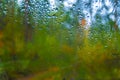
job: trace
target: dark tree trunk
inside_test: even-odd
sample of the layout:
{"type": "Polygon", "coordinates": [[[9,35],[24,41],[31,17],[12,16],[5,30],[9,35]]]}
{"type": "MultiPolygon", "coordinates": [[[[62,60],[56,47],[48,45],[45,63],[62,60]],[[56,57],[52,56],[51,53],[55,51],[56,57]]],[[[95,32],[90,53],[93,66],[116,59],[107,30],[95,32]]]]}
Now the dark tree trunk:
{"type": "Polygon", "coordinates": [[[115,18],[115,22],[114,27],[115,31],[116,31],[120,30],[118,28],[117,20],[118,20],[117,16],[118,18],[117,11],[118,0],[115,0],[115,8],[114,6],[115,14],[114,12],[115,18]]]}
{"type": "Polygon", "coordinates": [[[32,40],[32,31],[33,31],[31,26],[30,19],[30,15],[29,17],[30,13],[29,11],[28,7],[29,9],[30,0],[25,0],[24,8],[25,8],[24,22],[25,24],[25,41],[27,42],[32,40]]]}

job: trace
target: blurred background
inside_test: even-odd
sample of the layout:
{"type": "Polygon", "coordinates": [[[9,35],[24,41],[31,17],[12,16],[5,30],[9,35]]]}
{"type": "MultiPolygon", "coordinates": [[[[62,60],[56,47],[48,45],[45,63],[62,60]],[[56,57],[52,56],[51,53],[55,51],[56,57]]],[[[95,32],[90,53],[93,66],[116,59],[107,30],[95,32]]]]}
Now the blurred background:
{"type": "Polygon", "coordinates": [[[120,0],[0,0],[0,80],[120,80],[120,34],[119,30],[120,26],[120,0]]]}

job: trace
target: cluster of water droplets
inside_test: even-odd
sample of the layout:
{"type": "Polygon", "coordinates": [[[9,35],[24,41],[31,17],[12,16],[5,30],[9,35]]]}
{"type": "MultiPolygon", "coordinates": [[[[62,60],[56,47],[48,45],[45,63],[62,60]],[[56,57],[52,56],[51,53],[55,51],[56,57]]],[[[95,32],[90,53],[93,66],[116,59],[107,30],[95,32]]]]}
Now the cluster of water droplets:
{"type": "Polygon", "coordinates": [[[7,10],[7,1],[0,1],[0,15],[6,15],[8,11],[7,10]]]}

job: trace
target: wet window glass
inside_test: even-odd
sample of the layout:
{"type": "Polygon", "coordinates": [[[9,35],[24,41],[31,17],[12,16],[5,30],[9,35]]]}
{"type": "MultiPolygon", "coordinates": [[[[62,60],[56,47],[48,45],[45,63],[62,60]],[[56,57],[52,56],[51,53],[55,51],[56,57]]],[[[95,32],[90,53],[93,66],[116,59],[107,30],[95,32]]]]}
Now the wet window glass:
{"type": "Polygon", "coordinates": [[[0,0],[0,80],[103,80],[101,79],[108,80],[120,80],[120,31],[119,33],[120,25],[120,0],[0,0]]]}

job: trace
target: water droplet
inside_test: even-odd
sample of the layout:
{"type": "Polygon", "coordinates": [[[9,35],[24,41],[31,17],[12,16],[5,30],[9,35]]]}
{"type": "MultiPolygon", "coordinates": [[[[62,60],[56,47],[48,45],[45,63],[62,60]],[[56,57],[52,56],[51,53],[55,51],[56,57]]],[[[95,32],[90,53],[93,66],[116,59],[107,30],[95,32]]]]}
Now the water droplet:
{"type": "Polygon", "coordinates": [[[80,8],[79,7],[77,11],[80,12],[80,8]]]}

